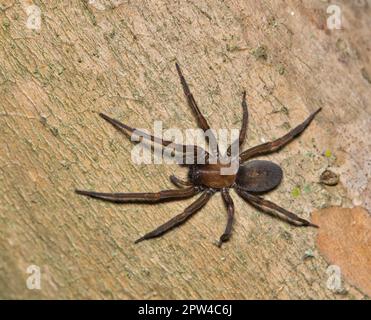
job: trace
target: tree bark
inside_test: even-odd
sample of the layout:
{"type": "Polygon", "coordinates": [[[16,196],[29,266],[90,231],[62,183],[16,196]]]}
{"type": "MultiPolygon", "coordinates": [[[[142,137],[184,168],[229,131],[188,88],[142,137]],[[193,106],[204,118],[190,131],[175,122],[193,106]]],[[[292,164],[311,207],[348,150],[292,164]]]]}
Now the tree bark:
{"type": "Polygon", "coordinates": [[[133,127],[152,129],[154,120],[162,120],[165,128],[196,128],[195,120],[186,103],[175,68],[176,61],[180,64],[201,110],[213,128],[240,128],[242,91],[246,89],[250,115],[246,142],[243,149],[277,138],[298,124],[319,107],[324,108],[303,135],[279,152],[265,158],[280,164],[284,172],[284,179],[280,187],[265,197],[309,220],[311,211],[335,205],[349,207],[356,202],[370,211],[369,153],[371,84],[370,41],[371,10],[369,2],[338,1],[342,16],[341,30],[330,30],[326,24],[328,3],[321,1],[195,1],[158,0],[154,1],[35,1],[5,0],[0,5],[0,262],[0,298],[71,299],[93,298],[104,299],[225,299],[339,299],[364,298],[366,294],[343,279],[346,293],[333,292],[326,284],[328,263],[316,247],[316,229],[297,228],[259,212],[231,191],[235,204],[235,221],[232,238],[220,249],[215,244],[224,230],[227,216],[220,194],[213,197],[208,204],[185,224],[160,238],[134,245],[134,240],[182,211],[195,199],[151,205],[128,204],[116,205],[85,198],[74,194],[75,188],[108,192],[141,192],[172,188],[169,175],[185,176],[185,170],[174,165],[137,165],[131,161],[132,143],[97,115],[103,112],[133,127]],[[341,183],[333,188],[318,183],[321,173],[329,167],[340,174],[341,183]],[[27,284],[31,264],[40,267],[42,289],[28,289],[27,284]]]}

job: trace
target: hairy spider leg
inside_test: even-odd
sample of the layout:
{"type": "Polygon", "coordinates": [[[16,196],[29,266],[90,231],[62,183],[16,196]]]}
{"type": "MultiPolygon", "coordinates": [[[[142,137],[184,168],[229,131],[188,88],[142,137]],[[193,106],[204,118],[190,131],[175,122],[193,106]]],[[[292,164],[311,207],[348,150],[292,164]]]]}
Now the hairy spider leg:
{"type": "Polygon", "coordinates": [[[136,133],[141,137],[150,141],[160,144],[164,147],[171,145],[177,150],[182,152],[183,156],[183,160],[187,159],[187,151],[193,150],[194,159],[197,159],[199,155],[205,155],[205,162],[207,163],[209,155],[205,150],[200,147],[192,145],[182,145],[176,144],[171,141],[164,140],[145,133],[137,129],[129,127],[125,124],[102,113],[99,114],[99,115],[120,131],[126,134],[130,133],[131,134],[136,133]]]}
{"type": "Polygon", "coordinates": [[[221,247],[222,243],[227,241],[230,239],[232,231],[232,227],[234,219],[234,203],[229,193],[229,189],[227,188],[223,188],[221,192],[223,200],[224,203],[227,210],[227,217],[228,215],[226,227],[224,232],[221,236],[219,240],[218,246],[221,247]]]}
{"type": "Polygon", "coordinates": [[[246,100],[246,91],[244,91],[241,105],[242,105],[243,113],[242,125],[240,131],[238,140],[234,141],[228,148],[227,151],[227,155],[230,156],[232,145],[238,142],[239,147],[241,148],[241,147],[245,141],[246,137],[248,122],[248,108],[246,100]]]}
{"type": "Polygon", "coordinates": [[[263,199],[262,197],[256,196],[240,189],[236,188],[237,193],[245,200],[250,204],[255,207],[263,211],[263,212],[267,212],[272,213],[281,218],[286,218],[285,220],[295,225],[308,227],[309,226],[313,227],[318,228],[318,226],[306,220],[301,218],[295,214],[277,205],[270,201],[263,199]]]}
{"type": "Polygon", "coordinates": [[[209,200],[216,191],[209,189],[202,193],[202,194],[198,199],[189,206],[181,213],[177,215],[171,219],[154,230],[146,234],[140,238],[135,241],[135,243],[141,242],[141,241],[157,237],[162,235],[177,226],[183,223],[187,220],[194,214],[202,208],[209,200]]]}
{"type": "Polygon", "coordinates": [[[280,138],[271,142],[269,142],[256,146],[244,151],[240,155],[240,162],[242,163],[253,157],[259,156],[264,154],[271,153],[277,151],[298,136],[305,130],[314,118],[321,110],[323,108],[320,108],[314,112],[302,123],[296,127],[288,133],[280,138]]]}
{"type": "Polygon", "coordinates": [[[167,200],[173,200],[184,199],[189,198],[195,195],[200,191],[198,187],[191,186],[193,187],[171,190],[163,190],[158,192],[150,193],[105,193],[90,191],[79,190],[75,190],[76,193],[82,195],[94,198],[111,202],[119,203],[136,202],[146,202],[155,203],[167,200]]]}
{"type": "Polygon", "coordinates": [[[219,152],[219,148],[215,136],[211,130],[209,125],[207,121],[199,109],[199,108],[195,100],[193,95],[190,90],[188,85],[182,73],[180,66],[176,62],[176,68],[180,79],[184,94],[187,100],[189,106],[192,110],[196,118],[198,125],[204,132],[208,131],[210,136],[206,136],[208,143],[212,142],[212,146],[215,146],[215,149],[211,151],[214,155],[218,156],[219,152]],[[209,141],[211,137],[212,141],[209,141]]]}

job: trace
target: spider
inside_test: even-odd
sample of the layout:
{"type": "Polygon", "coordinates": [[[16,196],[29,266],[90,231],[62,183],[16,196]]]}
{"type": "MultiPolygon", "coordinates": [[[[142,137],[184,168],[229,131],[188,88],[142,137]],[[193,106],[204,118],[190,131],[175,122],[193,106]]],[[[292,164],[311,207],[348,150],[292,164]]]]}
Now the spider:
{"type": "MultiPolygon", "coordinates": [[[[76,190],[77,194],[116,203],[140,202],[152,203],[189,198],[201,193],[200,197],[179,214],[157,228],[137,239],[134,243],[161,236],[170,230],[186,221],[204,206],[216,192],[220,192],[227,212],[227,221],[225,229],[218,242],[219,247],[231,237],[234,214],[234,203],[229,192],[232,187],[240,197],[257,209],[285,220],[289,223],[299,226],[309,226],[318,228],[318,226],[302,218],[270,201],[264,199],[260,195],[274,189],[280,184],[283,174],[282,169],[276,164],[269,161],[257,160],[247,161],[252,158],[275,152],[283,147],[303,132],[321,109],[314,112],[302,123],[279,139],[256,146],[242,152],[237,157],[238,169],[234,175],[221,175],[221,169],[225,166],[219,160],[215,163],[210,163],[208,152],[199,147],[192,146],[196,152],[204,152],[206,159],[205,164],[198,164],[186,165],[189,169],[187,180],[181,179],[174,175],[170,175],[170,181],[179,189],[166,190],[150,193],[105,193],[90,191],[76,190]]],[[[211,129],[200,111],[178,64],[176,62],[176,67],[187,102],[195,115],[199,127],[205,132],[211,129]]],[[[248,110],[245,91],[242,98],[243,119],[238,139],[234,143],[240,147],[244,144],[248,122],[248,110]]],[[[136,130],[100,112],[100,116],[116,128],[130,136],[136,130]]],[[[141,133],[141,138],[157,143],[165,148],[172,142],[157,138],[153,136],[141,133]]],[[[185,158],[187,145],[177,145],[185,158]]],[[[205,137],[208,142],[215,138],[212,134],[205,137]]],[[[219,158],[219,147],[212,151],[219,158]]],[[[230,155],[231,145],[226,152],[230,155]]]]}

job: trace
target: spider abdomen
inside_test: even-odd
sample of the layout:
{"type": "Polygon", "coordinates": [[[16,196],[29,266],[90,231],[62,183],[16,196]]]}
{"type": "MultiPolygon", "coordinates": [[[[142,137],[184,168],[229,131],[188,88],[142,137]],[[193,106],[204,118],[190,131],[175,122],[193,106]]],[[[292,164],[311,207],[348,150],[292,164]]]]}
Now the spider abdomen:
{"type": "Polygon", "coordinates": [[[219,189],[227,187],[231,187],[235,182],[236,176],[233,172],[229,172],[230,165],[224,165],[220,163],[213,164],[195,165],[190,167],[189,175],[189,179],[193,182],[194,185],[205,186],[205,187],[219,189]],[[227,170],[223,171],[223,168],[227,170]]]}
{"type": "Polygon", "coordinates": [[[278,186],[282,179],[283,175],[282,169],[276,164],[272,162],[268,161],[259,160],[255,160],[249,162],[244,165],[240,166],[236,178],[236,182],[237,186],[246,191],[251,192],[261,193],[269,191],[273,189],[278,186]]]}

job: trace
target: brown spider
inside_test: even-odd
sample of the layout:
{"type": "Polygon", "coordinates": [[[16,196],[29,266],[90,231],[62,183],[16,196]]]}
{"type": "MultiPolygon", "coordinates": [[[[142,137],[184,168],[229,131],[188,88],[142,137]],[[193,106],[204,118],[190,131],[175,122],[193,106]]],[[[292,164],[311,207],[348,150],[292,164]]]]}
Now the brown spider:
{"type": "MultiPolygon", "coordinates": [[[[201,192],[201,196],[181,213],[177,215],[167,222],[135,241],[137,243],[143,240],[154,238],[162,235],[171,229],[183,223],[204,206],[217,191],[221,192],[228,216],[226,228],[219,241],[219,246],[230,238],[234,216],[234,204],[228,190],[232,188],[247,202],[258,209],[276,215],[290,223],[299,226],[307,226],[318,227],[310,222],[257,195],[271,190],[278,186],[282,178],[282,169],[274,162],[255,160],[242,164],[252,158],[277,151],[302,133],[321,109],[320,108],[309,116],[304,122],[279,139],[256,146],[240,153],[238,159],[239,168],[235,175],[221,175],[221,169],[226,166],[218,160],[216,164],[211,164],[209,160],[209,154],[201,148],[195,146],[191,146],[197,153],[201,151],[206,155],[206,163],[187,165],[189,169],[188,180],[184,181],[173,175],[169,177],[171,182],[179,188],[174,190],[165,190],[153,193],[102,193],[90,191],[75,190],[79,194],[116,203],[138,202],[157,203],[162,201],[184,199],[189,198],[201,192]]],[[[178,64],[176,66],[188,104],[195,114],[199,127],[205,132],[210,129],[209,125],[199,109],[178,64]]],[[[242,125],[239,136],[235,143],[240,146],[244,143],[247,129],[248,117],[248,110],[246,100],[246,92],[244,92],[242,101],[243,115],[242,125]]],[[[101,113],[101,117],[110,123],[117,129],[129,135],[134,133],[134,129],[101,113]]],[[[172,142],[141,133],[141,137],[160,144],[165,148],[172,142]]],[[[175,145],[181,149],[184,158],[187,152],[185,145],[175,145]]],[[[219,147],[212,151],[219,158],[219,147]]],[[[212,135],[206,136],[207,140],[216,138],[212,135]]],[[[231,147],[230,145],[226,153],[230,155],[231,147]]]]}

